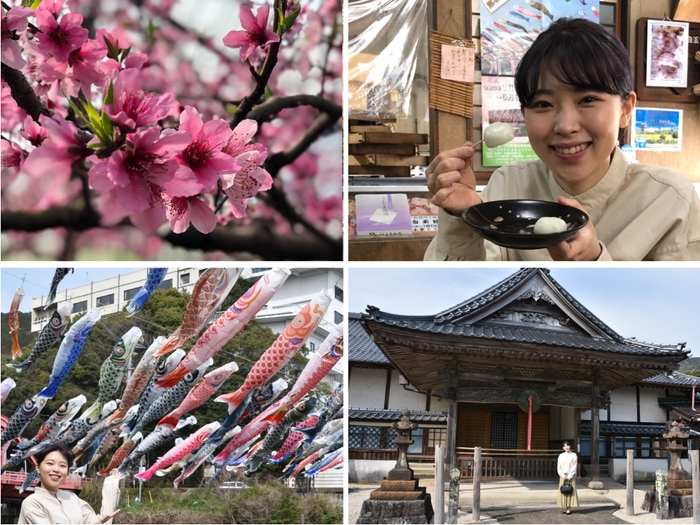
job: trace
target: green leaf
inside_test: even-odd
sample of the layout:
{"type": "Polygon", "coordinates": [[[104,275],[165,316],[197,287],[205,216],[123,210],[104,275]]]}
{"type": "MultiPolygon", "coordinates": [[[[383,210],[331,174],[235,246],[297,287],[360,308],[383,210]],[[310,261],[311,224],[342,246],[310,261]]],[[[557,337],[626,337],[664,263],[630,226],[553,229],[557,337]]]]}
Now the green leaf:
{"type": "MultiPolygon", "coordinates": [[[[89,123],[89,120],[87,116],[83,111],[75,102],[75,101],[74,97],[66,97],[69,103],[70,108],[80,117],[81,117],[84,122],[89,123]]],[[[65,92],[64,95],[65,97],[65,92]]]]}
{"type": "Polygon", "coordinates": [[[108,114],[103,110],[101,114],[102,127],[105,133],[105,137],[110,143],[113,136],[114,131],[114,127],[112,122],[108,114]]]}
{"type": "Polygon", "coordinates": [[[148,24],[146,36],[147,37],[148,45],[150,46],[154,45],[156,41],[155,38],[155,30],[159,28],[154,24],[152,19],[150,19],[148,24]]]}
{"type": "Polygon", "coordinates": [[[114,80],[110,79],[109,85],[103,101],[103,105],[114,104],[114,94],[113,81],[114,80]]]}
{"type": "MultiPolygon", "coordinates": [[[[42,0],[35,0],[32,2],[30,1],[29,3],[31,8],[35,9],[41,4],[42,0]]],[[[24,6],[24,1],[23,4],[24,6]]]]}
{"type": "Polygon", "coordinates": [[[105,145],[100,142],[95,143],[89,144],[88,144],[87,148],[92,148],[97,149],[105,147],[105,145]]]}
{"type": "Polygon", "coordinates": [[[129,55],[131,48],[131,46],[123,50],[122,51],[120,58],[120,62],[124,60],[129,55]]]}
{"type": "Polygon", "coordinates": [[[300,13],[300,9],[291,13],[285,20],[285,32],[289,30],[294,24],[297,18],[300,13]]]}
{"type": "Polygon", "coordinates": [[[117,42],[117,46],[115,47],[111,42],[105,35],[103,38],[108,49],[108,53],[109,57],[115,60],[119,61],[119,59],[118,40],[117,42]]]}

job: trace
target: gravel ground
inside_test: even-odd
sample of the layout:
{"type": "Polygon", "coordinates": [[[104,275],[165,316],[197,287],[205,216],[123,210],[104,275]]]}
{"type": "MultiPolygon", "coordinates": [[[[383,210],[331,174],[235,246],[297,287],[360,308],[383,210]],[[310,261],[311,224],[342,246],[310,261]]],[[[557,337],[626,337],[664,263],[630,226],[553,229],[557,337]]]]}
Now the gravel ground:
{"type": "MultiPolygon", "coordinates": [[[[638,486],[635,490],[635,515],[628,515],[625,510],[626,498],[626,489],[624,485],[605,478],[603,490],[590,490],[581,482],[578,487],[581,506],[572,516],[566,516],[551,502],[556,501],[556,483],[527,483],[507,482],[482,484],[481,509],[481,523],[527,524],[542,523],[602,524],[607,523],[624,523],[647,524],[659,523],[655,515],[641,509],[646,490],[652,487],[648,484],[638,486]],[[615,511],[615,506],[621,507],[615,511]]],[[[350,483],[348,495],[348,523],[355,524],[359,517],[363,501],[369,498],[370,492],[379,488],[379,484],[366,484],[350,483]]],[[[458,523],[471,523],[471,485],[464,483],[460,491],[460,509],[458,523]]],[[[435,505],[434,479],[421,479],[419,485],[427,489],[435,505]]],[[[677,518],[672,521],[673,525],[689,525],[693,522],[692,518],[677,518]]]]}

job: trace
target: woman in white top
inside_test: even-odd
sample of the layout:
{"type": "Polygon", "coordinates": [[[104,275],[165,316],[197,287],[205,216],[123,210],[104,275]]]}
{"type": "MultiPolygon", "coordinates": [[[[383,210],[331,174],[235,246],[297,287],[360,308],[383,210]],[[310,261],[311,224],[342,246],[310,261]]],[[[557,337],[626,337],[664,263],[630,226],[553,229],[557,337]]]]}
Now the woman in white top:
{"type": "Polygon", "coordinates": [[[564,441],[563,446],[564,452],[559,455],[557,467],[558,474],[560,478],[559,486],[558,499],[557,503],[560,508],[565,508],[567,516],[571,514],[571,507],[579,507],[576,485],[576,480],[577,466],[578,462],[576,453],[571,452],[571,447],[569,441],[564,441]],[[571,494],[565,495],[561,493],[561,487],[566,482],[570,483],[573,490],[571,494]]]}
{"type": "Polygon", "coordinates": [[[72,492],[58,489],[68,476],[68,471],[73,462],[73,455],[71,451],[62,445],[51,445],[36,455],[38,463],[37,470],[41,479],[41,484],[36,487],[34,494],[25,499],[22,505],[18,524],[90,524],[111,523],[112,518],[121,511],[117,508],[120,492],[118,485],[119,476],[109,476],[104,480],[101,515],[96,514],[88,503],[80,499],[72,492]]]}

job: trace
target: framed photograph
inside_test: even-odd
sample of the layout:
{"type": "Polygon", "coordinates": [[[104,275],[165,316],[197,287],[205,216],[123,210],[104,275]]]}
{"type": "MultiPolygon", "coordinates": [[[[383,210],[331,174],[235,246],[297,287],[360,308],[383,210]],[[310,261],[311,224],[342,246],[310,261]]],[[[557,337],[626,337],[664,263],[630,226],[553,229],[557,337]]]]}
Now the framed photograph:
{"type": "Polygon", "coordinates": [[[636,150],[655,151],[682,151],[682,124],[683,110],[636,107],[634,111],[634,116],[632,144],[636,150]]]}
{"type": "Polygon", "coordinates": [[[647,28],[646,86],[687,88],[688,71],[688,42],[689,24],[685,22],[677,22],[666,20],[649,20],[647,28]]]}
{"type": "Polygon", "coordinates": [[[673,17],[674,20],[693,22],[700,22],[700,0],[678,0],[675,9],[673,17]]]}

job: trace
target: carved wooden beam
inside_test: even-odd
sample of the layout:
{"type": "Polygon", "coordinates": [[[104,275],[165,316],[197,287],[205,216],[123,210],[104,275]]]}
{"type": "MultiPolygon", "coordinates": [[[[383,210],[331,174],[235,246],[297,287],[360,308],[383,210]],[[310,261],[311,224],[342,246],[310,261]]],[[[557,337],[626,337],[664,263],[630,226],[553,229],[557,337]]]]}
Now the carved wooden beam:
{"type": "MultiPolygon", "coordinates": [[[[457,388],[456,393],[457,402],[500,403],[515,403],[523,388],[501,388],[473,387],[471,388],[457,388]]],[[[570,392],[554,392],[545,390],[539,391],[543,405],[572,407],[589,408],[593,407],[606,408],[609,401],[606,397],[570,392]]],[[[446,388],[435,389],[434,394],[443,397],[447,397],[449,392],[446,388]]]]}

